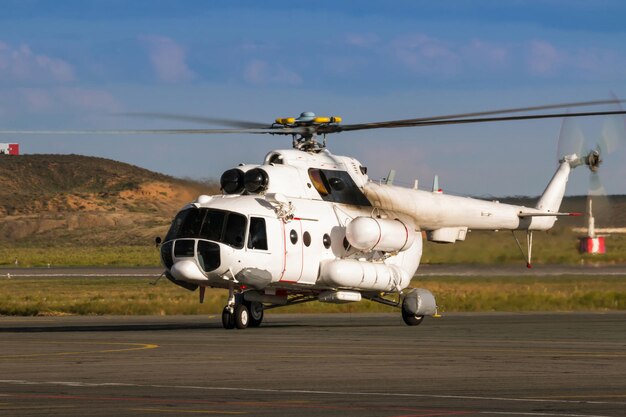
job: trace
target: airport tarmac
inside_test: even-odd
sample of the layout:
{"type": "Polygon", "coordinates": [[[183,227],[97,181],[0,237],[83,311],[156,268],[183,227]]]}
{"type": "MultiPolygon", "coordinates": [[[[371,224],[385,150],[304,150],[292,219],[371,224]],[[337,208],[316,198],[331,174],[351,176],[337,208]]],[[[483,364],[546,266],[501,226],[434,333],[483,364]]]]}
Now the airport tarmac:
{"type": "Polygon", "coordinates": [[[267,315],[261,328],[242,330],[222,330],[219,317],[191,316],[152,317],[0,317],[0,415],[5,416],[157,416],[161,415],[344,416],[424,417],[429,416],[626,416],[626,312],[598,313],[449,314],[440,319],[429,318],[417,327],[405,326],[398,314],[267,315]]]}

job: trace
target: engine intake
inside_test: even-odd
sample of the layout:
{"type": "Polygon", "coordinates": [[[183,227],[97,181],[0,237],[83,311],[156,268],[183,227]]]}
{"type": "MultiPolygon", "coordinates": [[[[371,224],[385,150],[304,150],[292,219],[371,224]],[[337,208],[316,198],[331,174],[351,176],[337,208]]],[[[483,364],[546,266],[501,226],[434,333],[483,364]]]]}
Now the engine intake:
{"type": "Polygon", "coordinates": [[[247,192],[253,194],[257,194],[263,191],[267,190],[268,185],[269,181],[269,177],[266,171],[260,168],[255,168],[248,171],[244,174],[244,185],[247,192]]]}
{"type": "Polygon", "coordinates": [[[243,192],[244,188],[244,172],[239,169],[235,168],[227,170],[223,173],[220,179],[220,186],[223,191],[227,194],[239,194],[243,192]]]}

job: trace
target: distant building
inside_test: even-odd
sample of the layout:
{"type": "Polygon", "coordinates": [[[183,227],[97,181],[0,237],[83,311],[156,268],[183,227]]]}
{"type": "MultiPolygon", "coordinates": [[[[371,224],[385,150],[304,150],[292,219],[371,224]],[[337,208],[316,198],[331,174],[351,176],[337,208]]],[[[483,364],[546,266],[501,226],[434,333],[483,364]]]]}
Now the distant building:
{"type": "Polygon", "coordinates": [[[0,155],[19,155],[19,144],[15,143],[0,143],[0,155]]]}

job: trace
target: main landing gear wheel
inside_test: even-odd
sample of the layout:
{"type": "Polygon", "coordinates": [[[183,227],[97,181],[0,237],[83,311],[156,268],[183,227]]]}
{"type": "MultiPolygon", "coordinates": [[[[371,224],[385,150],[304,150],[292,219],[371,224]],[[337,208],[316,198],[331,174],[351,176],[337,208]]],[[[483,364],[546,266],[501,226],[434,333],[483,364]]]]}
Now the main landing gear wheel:
{"type": "Polygon", "coordinates": [[[233,329],[235,326],[235,320],[234,316],[231,312],[228,307],[223,308],[222,317],[222,322],[224,329],[233,329]]]}
{"type": "Polygon", "coordinates": [[[229,304],[233,307],[226,306],[222,313],[222,324],[225,329],[244,329],[248,327],[257,327],[261,325],[264,314],[264,307],[262,303],[245,301],[242,294],[234,294],[234,304],[229,304]]]}
{"type": "Polygon", "coordinates": [[[413,313],[407,312],[403,307],[402,310],[402,316],[403,320],[407,325],[412,326],[416,326],[422,323],[424,319],[424,316],[418,316],[411,314],[413,313]]]}
{"type": "Polygon", "coordinates": [[[264,311],[262,303],[256,302],[249,302],[248,307],[250,314],[250,318],[249,327],[258,327],[261,325],[264,315],[264,311]]]}
{"type": "Polygon", "coordinates": [[[247,328],[250,322],[250,313],[248,309],[245,304],[238,304],[235,308],[234,319],[235,327],[238,329],[243,329],[247,328]]]}

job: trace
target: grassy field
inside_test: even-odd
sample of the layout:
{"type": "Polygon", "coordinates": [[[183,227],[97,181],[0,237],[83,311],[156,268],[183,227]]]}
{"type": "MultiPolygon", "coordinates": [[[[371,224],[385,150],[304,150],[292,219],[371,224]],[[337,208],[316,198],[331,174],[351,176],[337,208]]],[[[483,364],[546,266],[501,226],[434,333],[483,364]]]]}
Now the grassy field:
{"type": "MultiPolygon", "coordinates": [[[[495,264],[518,263],[523,259],[519,249],[510,231],[491,232],[483,231],[475,231],[468,234],[466,241],[445,245],[426,242],[423,250],[422,262],[440,264],[452,263],[471,264],[495,264]]],[[[621,233],[605,237],[607,252],[601,255],[582,254],[578,253],[578,235],[570,230],[562,228],[544,232],[534,232],[533,237],[533,262],[537,264],[569,264],[592,263],[626,263],[626,235],[621,233]]],[[[526,236],[524,232],[517,232],[518,239],[525,251],[526,236]]]]}
{"type": "MultiPolygon", "coordinates": [[[[0,280],[0,315],[134,315],[209,314],[219,314],[226,302],[226,290],[208,290],[204,304],[198,304],[198,292],[190,293],[162,279],[156,286],[149,285],[150,279],[138,278],[66,278],[8,279],[3,276],[0,280]]],[[[463,277],[441,277],[421,279],[413,282],[413,286],[430,289],[436,296],[441,312],[534,311],[593,311],[626,310],[626,280],[620,277],[601,277],[567,276],[563,277],[501,277],[485,278],[463,277]]],[[[364,301],[359,303],[336,305],[316,302],[273,310],[277,312],[300,312],[304,313],[321,312],[394,312],[393,308],[370,302],[364,301]]]]}
{"type": "MultiPolygon", "coordinates": [[[[160,266],[159,253],[153,245],[148,243],[143,246],[74,246],[65,242],[65,246],[44,247],[40,246],[29,247],[17,246],[7,247],[0,245],[0,266],[12,266],[17,258],[19,266],[104,266],[160,266]]],[[[520,263],[522,259],[520,252],[510,232],[491,232],[477,231],[469,234],[466,241],[445,245],[425,242],[422,263],[447,264],[495,264],[520,263]]],[[[606,237],[607,253],[603,255],[580,255],[577,250],[577,234],[568,230],[559,230],[534,234],[533,261],[537,264],[626,263],[626,234],[617,234],[606,237]]],[[[525,234],[519,233],[520,242],[525,246],[525,234]]]]}
{"type": "Polygon", "coordinates": [[[134,246],[128,246],[85,246],[77,247],[73,246],[55,247],[0,247],[0,266],[16,266],[15,262],[17,258],[17,266],[21,267],[42,266],[52,266],[56,267],[65,266],[160,266],[159,252],[154,245],[134,246]]]}

